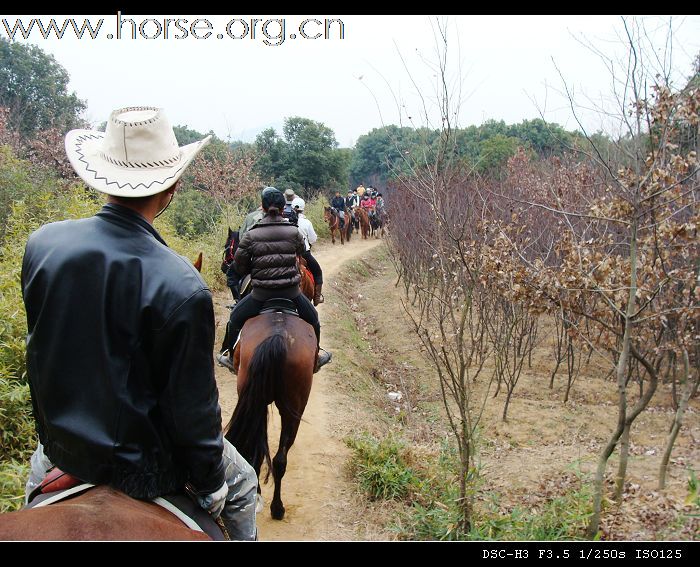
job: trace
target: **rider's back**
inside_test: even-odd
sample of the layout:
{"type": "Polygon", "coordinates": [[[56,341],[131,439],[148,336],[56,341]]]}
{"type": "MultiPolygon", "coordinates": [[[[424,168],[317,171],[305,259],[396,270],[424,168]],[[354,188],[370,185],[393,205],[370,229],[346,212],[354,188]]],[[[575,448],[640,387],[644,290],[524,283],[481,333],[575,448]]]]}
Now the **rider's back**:
{"type": "Polygon", "coordinates": [[[204,482],[222,465],[220,437],[212,430],[220,416],[212,368],[200,363],[211,358],[214,324],[210,291],[190,262],[167,247],[145,219],[126,208],[110,204],[92,218],[48,224],[29,237],[23,264],[22,282],[28,322],[27,363],[38,434],[48,456],[55,465],[88,483],[109,484],[137,498],[152,498],[180,488],[187,479],[204,482]],[[199,341],[186,341],[189,333],[198,335],[199,341]],[[198,400],[194,403],[191,396],[196,392],[198,400]]]}

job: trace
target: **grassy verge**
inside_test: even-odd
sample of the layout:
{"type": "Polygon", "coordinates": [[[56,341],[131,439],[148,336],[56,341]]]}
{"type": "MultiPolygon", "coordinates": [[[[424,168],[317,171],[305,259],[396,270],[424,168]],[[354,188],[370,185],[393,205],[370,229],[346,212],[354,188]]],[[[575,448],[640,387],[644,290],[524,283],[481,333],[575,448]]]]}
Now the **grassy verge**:
{"type": "Polygon", "coordinates": [[[500,506],[496,495],[479,494],[478,479],[473,483],[478,497],[471,531],[465,533],[459,529],[458,488],[456,453],[449,443],[444,443],[437,455],[417,455],[405,440],[395,434],[380,438],[365,433],[348,439],[347,443],[353,452],[348,469],[361,490],[371,501],[386,500],[400,501],[402,505],[390,528],[398,539],[450,541],[465,540],[563,540],[582,539],[587,521],[591,512],[591,487],[578,476],[573,476],[571,484],[560,493],[547,495],[532,510],[517,506],[506,510],[500,506]]]}

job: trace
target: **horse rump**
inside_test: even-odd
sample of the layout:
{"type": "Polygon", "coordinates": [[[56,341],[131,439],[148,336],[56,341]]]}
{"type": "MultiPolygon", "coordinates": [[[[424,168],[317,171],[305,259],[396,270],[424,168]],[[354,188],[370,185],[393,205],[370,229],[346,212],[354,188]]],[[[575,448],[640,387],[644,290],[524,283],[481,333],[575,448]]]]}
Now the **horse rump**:
{"type": "Polygon", "coordinates": [[[263,459],[268,465],[268,476],[271,469],[271,461],[267,433],[268,405],[274,401],[275,390],[280,387],[277,383],[281,367],[285,364],[287,353],[286,338],[281,334],[274,334],[263,341],[256,347],[248,367],[247,380],[240,393],[238,402],[226,430],[225,436],[246,460],[258,471],[263,459]]]}

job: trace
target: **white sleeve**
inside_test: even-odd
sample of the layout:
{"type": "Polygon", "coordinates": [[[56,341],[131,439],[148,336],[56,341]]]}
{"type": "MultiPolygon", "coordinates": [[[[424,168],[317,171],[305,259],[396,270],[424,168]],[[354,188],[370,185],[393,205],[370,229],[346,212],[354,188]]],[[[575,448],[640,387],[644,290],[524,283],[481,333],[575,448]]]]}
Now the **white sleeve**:
{"type": "Polygon", "coordinates": [[[317,240],[317,234],[316,234],[312,224],[311,221],[308,221],[308,241],[310,245],[313,245],[317,240]]]}

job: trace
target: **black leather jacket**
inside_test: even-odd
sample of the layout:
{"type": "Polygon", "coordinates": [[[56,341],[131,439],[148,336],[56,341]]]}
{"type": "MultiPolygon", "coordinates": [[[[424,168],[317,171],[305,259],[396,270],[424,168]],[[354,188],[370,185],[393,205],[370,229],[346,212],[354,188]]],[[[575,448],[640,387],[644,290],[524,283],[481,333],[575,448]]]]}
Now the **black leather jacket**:
{"type": "Polygon", "coordinates": [[[200,495],[216,491],[225,480],[220,409],[213,365],[214,319],[211,292],[190,262],[169,249],[157,232],[142,216],[121,205],[109,204],[91,218],[50,223],[33,233],[28,240],[22,267],[22,287],[28,322],[27,365],[37,432],[47,455],[57,467],[89,483],[108,484],[136,498],[151,498],[181,489],[188,480],[200,495]]]}
{"type": "Polygon", "coordinates": [[[331,207],[335,208],[339,211],[343,211],[344,212],[346,208],[346,202],[344,198],[340,196],[336,197],[334,197],[331,202],[331,207]]]}

